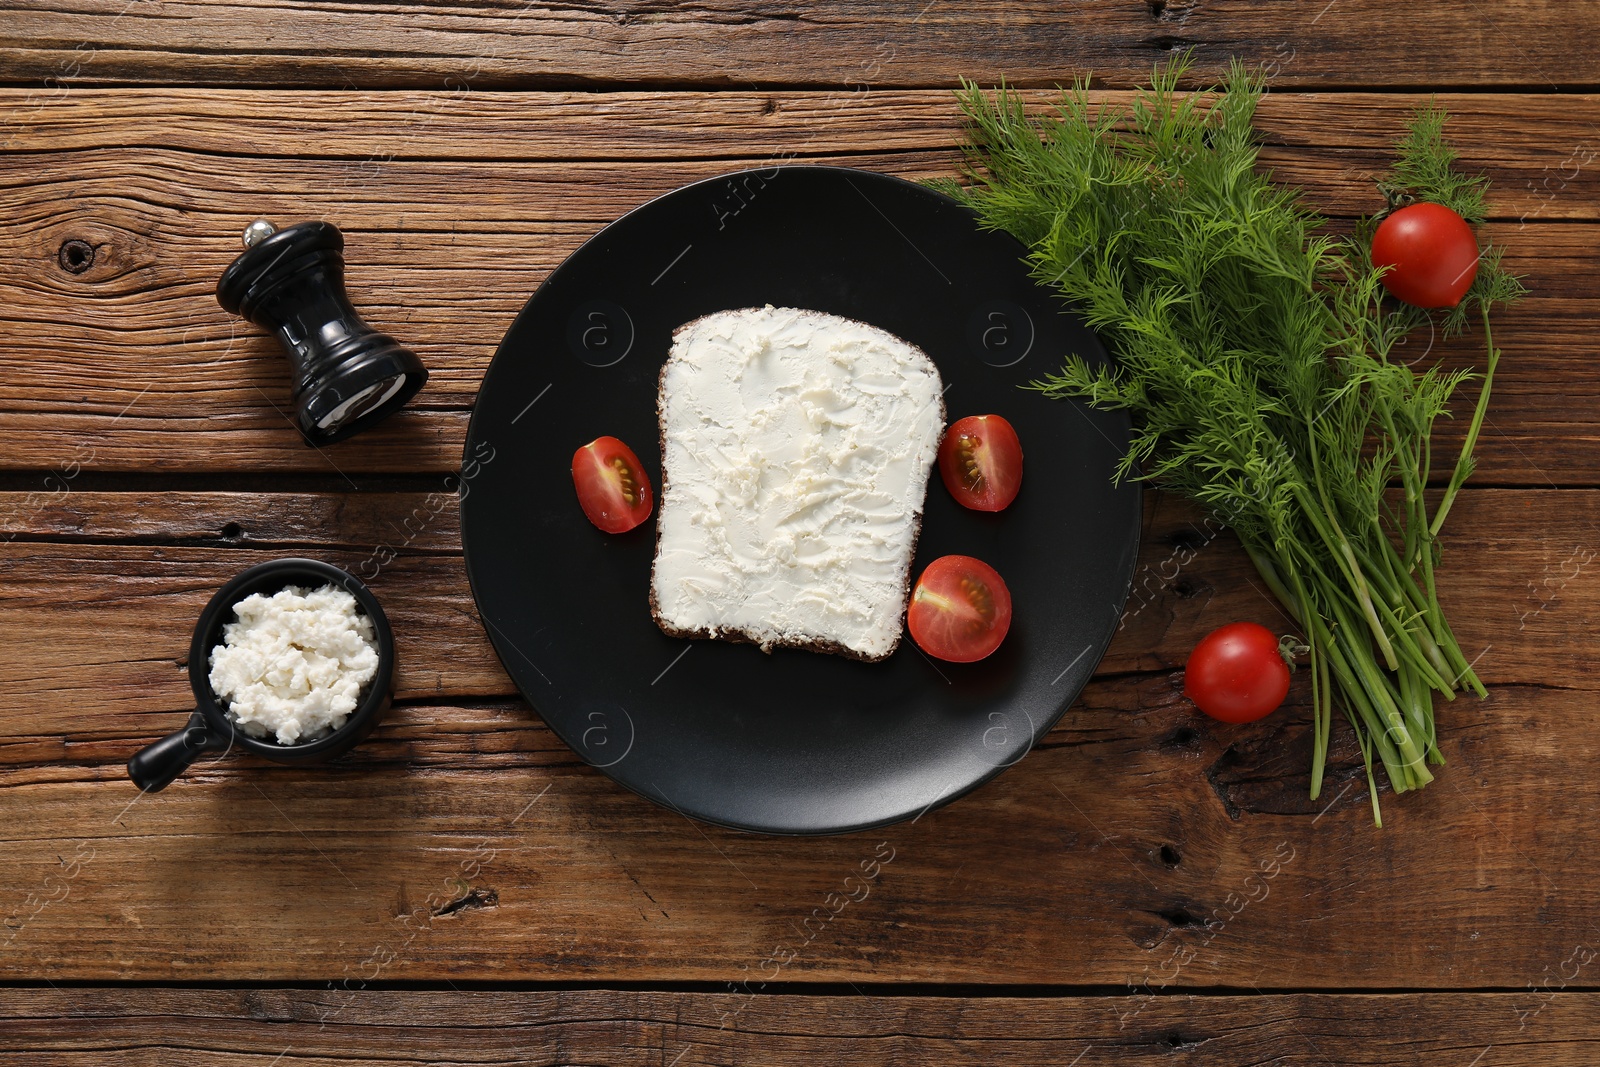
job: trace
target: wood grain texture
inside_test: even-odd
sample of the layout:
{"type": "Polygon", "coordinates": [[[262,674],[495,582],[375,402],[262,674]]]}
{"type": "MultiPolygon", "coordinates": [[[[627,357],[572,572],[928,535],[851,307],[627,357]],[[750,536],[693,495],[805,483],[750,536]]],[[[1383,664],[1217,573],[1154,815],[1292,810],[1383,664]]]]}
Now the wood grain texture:
{"type": "Polygon", "coordinates": [[[1242,0],[988,0],[841,0],[808,5],[788,0],[709,0],[688,4],[641,0],[593,0],[562,4],[485,0],[453,5],[409,5],[392,0],[356,5],[292,6],[272,0],[14,0],[0,29],[0,70],[10,82],[79,85],[105,83],[280,85],[328,88],[382,86],[572,87],[602,83],[717,86],[849,84],[950,85],[960,76],[1006,77],[1016,84],[1053,84],[1091,74],[1115,86],[1144,78],[1155,61],[1193,47],[1201,70],[1212,74],[1234,56],[1269,67],[1284,84],[1300,86],[1573,86],[1600,83],[1595,26],[1558,0],[1529,0],[1437,5],[1421,25],[1384,0],[1260,4],[1242,0]]]}
{"type": "Polygon", "coordinates": [[[1169,989],[1524,988],[1596,938],[1597,889],[1570,861],[1588,816],[1549,801],[1584,789],[1595,746],[1570,740],[1573,704],[1547,692],[1498,690],[1495,704],[1445,732],[1450,777],[1403,803],[1390,800],[1386,829],[1376,831],[1352,773],[1336,773],[1323,806],[1303,801],[1304,737],[1198,728],[1163,680],[1095,686],[1047,744],[975,794],[910,824],[840,839],[775,840],[695,826],[582,768],[540,728],[455,734],[484,713],[438,706],[412,722],[412,739],[315,772],[251,766],[237,756],[195,768],[169,791],[140,799],[125,782],[47,781],[6,789],[11,818],[0,838],[6,897],[0,975],[8,980],[287,981],[751,981],[1040,983],[1169,989]],[[473,743],[511,750],[467,755],[447,769],[413,753],[473,743]],[[1561,733],[1564,765],[1517,742],[1561,733]]]}
{"type": "Polygon", "coordinates": [[[454,514],[442,509],[372,582],[396,622],[406,702],[346,761],[298,772],[235,755],[198,765],[165,793],[138,799],[121,767],[133,749],[180,723],[189,698],[180,662],[198,608],[228,574],[269,555],[307,553],[356,567],[428,498],[421,494],[68,493],[44,502],[0,496],[10,542],[0,548],[8,595],[0,608],[0,787],[12,817],[0,829],[0,977],[70,979],[737,981],[779,975],[786,981],[1031,983],[1282,989],[1523,987],[1599,936],[1600,891],[1573,858],[1590,832],[1583,798],[1600,745],[1588,636],[1600,597],[1594,579],[1600,491],[1471,490],[1461,496],[1446,549],[1446,606],[1493,691],[1488,702],[1461,700],[1439,711],[1448,766],[1427,791],[1385,801],[1386,829],[1372,829],[1358,758],[1342,726],[1324,797],[1305,796],[1309,746],[1303,676],[1285,712],[1244,728],[1199,719],[1181,698],[1178,667],[1197,636],[1235,617],[1274,621],[1236,546],[1173,501],[1152,494],[1131,614],[1095,680],[1037,751],[986,787],[911,824],[830,840],[780,840],[701,827],[624,791],[579,761],[508,688],[477,625],[455,550],[454,514]],[[829,922],[815,915],[883,846],[894,858],[829,922]]]}
{"type": "Polygon", "coordinates": [[[1591,1067],[1600,1038],[1600,996],[1594,993],[1337,995],[995,998],[693,994],[646,991],[494,992],[119,989],[13,990],[0,1008],[0,1046],[24,1067],[100,1065],[112,1056],[131,1067],[162,1067],[175,1061],[196,1067],[331,1067],[515,1063],[536,1067],[603,1064],[609,1067],[807,1067],[819,1063],[1056,1067],[1214,1067],[1218,1064],[1272,1064],[1276,1067],[1464,1067],[1591,1067]]]}
{"type": "MultiPolygon", "coordinates": [[[[117,723],[125,740],[166,732],[149,717],[170,715],[191,700],[183,670],[192,623],[213,591],[247,565],[286,555],[309,554],[340,565],[366,580],[384,601],[402,649],[397,696],[402,702],[505,699],[516,695],[483,635],[462,566],[455,496],[441,490],[433,493],[127,493],[70,491],[0,494],[0,554],[9,596],[0,607],[0,631],[12,652],[0,664],[0,729],[23,732],[38,716],[60,714],[63,697],[78,711],[92,711],[100,732],[117,723]]],[[[1600,669],[1585,656],[1589,622],[1600,613],[1600,584],[1592,581],[1600,554],[1600,492],[1471,490],[1459,500],[1445,532],[1441,595],[1461,642],[1489,684],[1557,686],[1574,690],[1600,690],[1600,669]]],[[[1106,676],[1175,671],[1201,635],[1227,618],[1261,612],[1270,602],[1231,533],[1174,497],[1147,493],[1143,541],[1122,626],[1100,667],[1106,676]]],[[[1287,620],[1268,607],[1266,621],[1287,627],[1287,620]]],[[[58,729],[71,734],[74,720],[64,715],[58,729]]]]}
{"type": "MultiPolygon", "coordinates": [[[[563,1064],[1218,1064],[1586,1067],[1600,1059],[1600,889],[1589,876],[1600,604],[1600,383],[1590,352],[1600,215],[1600,32],[1587,14],[1557,0],[1431,5],[1424,19],[1385,0],[1265,4],[1251,0],[853,0],[809,5],[763,0],[303,4],[287,0],[11,0],[1,20],[0,176],[0,520],[0,984],[0,1052],[19,1065],[563,1064]],[[463,571],[452,481],[474,395],[493,348],[530,291],[583,240],[636,204],[699,177],[787,160],[844,163],[921,179],[953,172],[960,129],[948,90],[963,75],[1041,88],[1092,72],[1103,91],[1143,82],[1153,62],[1192,47],[1197,85],[1235,56],[1267,68],[1273,90],[1260,111],[1268,164],[1341,222],[1372,208],[1371,182],[1420,92],[1485,88],[1445,98],[1465,164],[1495,179],[1492,228],[1536,293],[1496,327],[1506,351],[1477,483],[1456,504],[1441,595],[1492,696],[1440,707],[1443,774],[1421,795],[1385,798],[1386,829],[1372,829],[1360,761],[1340,723],[1325,795],[1309,799],[1305,677],[1279,715],[1239,728],[1199,718],[1180,696],[1182,660],[1201,633],[1239,617],[1280,625],[1233,540],[1171,497],[1147,496],[1144,545],[1123,627],[1088,689],[1034,753],[974,794],[907,825],[830,840],[777,840],[700,826],[627,793],[578,759],[515,693],[482,634],[463,571]],[[165,794],[140,797],[124,777],[128,754],[181,722],[190,702],[183,664],[191,623],[214,588],[246,565],[290,553],[323,557],[370,577],[398,631],[400,700],[376,734],[344,761],[298,772],[236,754],[197,765],[165,794]],[[348,232],[351,295],[372,320],[417,348],[435,373],[427,391],[382,429],[323,453],[304,448],[287,420],[284,360],[269,340],[219,311],[211,289],[250,219],[335,221],[348,232]],[[1040,996],[883,996],[881,983],[1040,984],[1040,996]],[[441,983],[701,983],[700,990],[437,991],[441,983]],[[39,987],[69,981],[298,982],[300,988],[39,987]],[[788,995],[770,982],[831,983],[861,996],[788,995]]],[[[1425,358],[1477,362],[1472,347],[1418,341],[1425,358]]]]}
{"type": "MultiPolygon", "coordinates": [[[[476,388],[494,348],[529,293],[581,241],[630,208],[688,181],[787,158],[847,163],[918,178],[952,173],[959,122],[947,92],[652,94],[146,92],[118,90],[51,97],[17,90],[0,94],[14,116],[0,174],[0,210],[15,223],[0,233],[0,254],[12,267],[0,281],[0,467],[54,472],[71,463],[109,471],[300,471],[353,478],[364,473],[454,470],[476,388]],[[434,376],[412,406],[379,429],[328,450],[306,449],[286,417],[287,365],[273,342],[216,307],[213,282],[237,251],[237,232],[256,216],[333,219],[349,232],[348,277],[354,299],[372,321],[416,347],[434,376]],[[70,240],[93,249],[88,267],[72,274],[60,256],[70,240]]],[[[1535,486],[1600,484],[1600,380],[1589,357],[1588,322],[1596,306],[1596,156],[1600,154],[1600,98],[1475,95],[1450,98],[1468,167],[1483,167],[1499,181],[1492,232],[1535,295],[1505,315],[1496,335],[1507,352],[1479,455],[1482,480],[1535,486]],[[1552,381],[1569,403],[1550,403],[1552,381]]],[[[1338,214],[1373,209],[1371,183],[1416,97],[1271,97],[1262,115],[1275,171],[1338,214]]],[[[1417,337],[1419,358],[1477,361],[1471,341],[1435,345],[1417,337]]]]}

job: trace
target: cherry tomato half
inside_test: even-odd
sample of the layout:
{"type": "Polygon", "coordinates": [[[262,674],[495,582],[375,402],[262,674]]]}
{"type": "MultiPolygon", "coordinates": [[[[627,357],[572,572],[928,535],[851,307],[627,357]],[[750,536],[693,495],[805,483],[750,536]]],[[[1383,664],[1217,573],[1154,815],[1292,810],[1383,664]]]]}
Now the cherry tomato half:
{"type": "Polygon", "coordinates": [[[588,519],[598,528],[608,533],[621,533],[635,528],[649,517],[653,504],[652,487],[637,457],[628,446],[614,437],[603,436],[578,449],[574,455],[571,469],[580,505],[588,519]]]}
{"type": "Polygon", "coordinates": [[[1433,203],[1416,203],[1389,214],[1379,225],[1373,237],[1371,253],[1374,266],[1391,268],[1380,279],[1389,291],[1399,299],[1422,308],[1455,307],[1470,288],[1476,274],[1480,252],[1472,229],[1459,214],[1447,207],[1433,203]]]}
{"type": "Polygon", "coordinates": [[[1218,720],[1233,723],[1251,722],[1263,717],[1279,707],[1287,696],[1290,684],[1290,670],[1279,650],[1279,638],[1266,628],[1252,622],[1234,622],[1214,630],[1198,643],[1188,659],[1185,673],[1184,692],[1204,713],[1218,720]]]}
{"type": "Polygon", "coordinates": [[[928,564],[913,589],[906,623],[914,641],[926,654],[950,662],[973,662],[985,658],[998,648],[1008,631],[1012,615],[1011,597],[1003,580],[993,568],[975,558],[949,554],[928,564]]]}
{"type": "Polygon", "coordinates": [[[958,502],[970,509],[997,513],[1013,502],[1020,488],[1023,459],[1019,438],[1010,423],[998,415],[967,416],[952,424],[945,433],[939,451],[939,466],[945,485],[958,502]]]}

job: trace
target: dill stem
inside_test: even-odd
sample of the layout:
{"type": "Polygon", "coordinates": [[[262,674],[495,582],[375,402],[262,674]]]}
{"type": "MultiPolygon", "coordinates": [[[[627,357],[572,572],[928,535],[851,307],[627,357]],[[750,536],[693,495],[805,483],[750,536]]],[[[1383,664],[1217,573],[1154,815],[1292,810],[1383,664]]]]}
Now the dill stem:
{"type": "Polygon", "coordinates": [[[1430,533],[1421,561],[1430,618],[1436,621],[1438,632],[1441,638],[1440,646],[1448,658],[1454,673],[1450,676],[1453,688],[1471,689],[1479,698],[1487,697],[1487,691],[1467,660],[1439,603],[1434,572],[1433,547],[1433,538],[1430,533]]]}
{"type": "MultiPolygon", "coordinates": [[[[1338,635],[1348,657],[1348,668],[1353,676],[1356,690],[1364,694],[1371,716],[1369,727],[1397,792],[1417,788],[1432,780],[1398,705],[1398,698],[1390,682],[1379,667],[1370,650],[1358,636],[1360,629],[1354,626],[1336,599],[1329,604],[1339,621],[1338,635]]],[[[1334,661],[1336,669],[1340,662],[1337,656],[1334,661]]]]}
{"type": "Polygon", "coordinates": [[[1407,514],[1413,518],[1405,523],[1403,532],[1404,558],[1409,559],[1413,557],[1417,546],[1418,529],[1413,520],[1417,512],[1417,506],[1422,496],[1421,488],[1416,481],[1416,461],[1409,455],[1402,456],[1400,450],[1409,446],[1398,432],[1393,419],[1393,405],[1384,400],[1378,407],[1382,426],[1396,448],[1395,467],[1400,475],[1404,494],[1407,514]]]}
{"type": "MultiPolygon", "coordinates": [[[[1394,696],[1374,658],[1370,641],[1363,636],[1367,630],[1353,622],[1345,605],[1354,606],[1348,589],[1322,571],[1303,545],[1296,545],[1306,560],[1315,587],[1322,592],[1325,610],[1321,613],[1312,612],[1319,625],[1326,627],[1328,656],[1332,671],[1338,678],[1348,702],[1356,707],[1356,713],[1346,711],[1358,733],[1372,736],[1380,759],[1397,792],[1413,787],[1402,750],[1397,749],[1390,712],[1394,710],[1394,696]]],[[[1285,571],[1297,574],[1291,558],[1282,560],[1285,571]]],[[[1408,738],[1403,727],[1398,735],[1401,742],[1408,738]]],[[[1308,607],[1315,609],[1315,602],[1308,598],[1308,607]]]]}
{"type": "Polygon", "coordinates": [[[1321,650],[1319,642],[1308,640],[1310,661],[1312,722],[1313,756],[1309,789],[1310,799],[1317,799],[1320,794],[1326,767],[1328,739],[1331,733],[1330,727],[1324,725],[1322,690],[1325,686],[1325,655],[1321,650]]]}
{"type": "Polygon", "coordinates": [[[1436,753],[1432,740],[1432,705],[1430,691],[1412,664],[1403,663],[1397,677],[1401,708],[1408,726],[1413,735],[1420,739],[1423,753],[1430,758],[1436,753]]]}
{"type": "Polygon", "coordinates": [[[1472,454],[1486,413],[1499,353],[1493,344],[1488,304],[1483,304],[1481,317],[1487,354],[1485,371],[1472,418],[1448,486],[1429,528],[1430,534],[1436,538],[1459,491],[1472,470],[1472,454]]]}
{"type": "Polygon", "coordinates": [[[1390,671],[1396,669],[1398,661],[1373,604],[1368,587],[1357,563],[1352,549],[1331,514],[1331,507],[1326,514],[1320,511],[1303,486],[1294,484],[1292,491],[1305,516],[1329,549],[1337,566],[1344,574],[1390,671]]]}
{"type": "Polygon", "coordinates": [[[1312,691],[1313,757],[1309,795],[1312,800],[1319,797],[1324,776],[1331,731],[1332,706],[1327,671],[1327,647],[1331,639],[1296,569],[1276,563],[1261,549],[1246,544],[1246,550],[1257,570],[1274,594],[1304,631],[1309,649],[1312,691]],[[1278,573],[1280,569],[1288,574],[1293,593],[1283,585],[1278,573]]]}
{"type": "Polygon", "coordinates": [[[1328,754],[1331,732],[1333,692],[1330,683],[1328,658],[1325,652],[1313,661],[1313,706],[1315,731],[1314,738],[1314,770],[1312,799],[1316,798],[1320,789],[1328,754]]]}
{"type": "Polygon", "coordinates": [[[1453,694],[1453,688],[1448,681],[1448,664],[1441,670],[1434,663],[1422,641],[1427,632],[1408,623],[1408,618],[1415,619],[1421,612],[1408,610],[1410,606],[1402,590],[1385,570],[1382,555],[1375,561],[1368,552],[1362,551],[1360,565],[1387,599],[1377,604],[1384,616],[1382,620],[1402,651],[1406,652],[1416,666],[1426,677],[1431,686],[1448,695],[1453,694]]]}
{"type": "MultiPolygon", "coordinates": [[[[1441,679],[1448,679],[1457,669],[1443,645],[1447,643],[1437,628],[1442,616],[1428,602],[1423,592],[1397,556],[1392,544],[1377,526],[1374,519],[1375,536],[1380,546],[1378,553],[1379,561],[1386,567],[1397,594],[1404,598],[1404,605],[1415,619],[1411,626],[1413,634],[1441,679]]],[[[1455,686],[1447,683],[1440,691],[1446,694],[1447,699],[1453,699],[1455,686]]],[[[1402,604],[1396,602],[1396,611],[1401,610],[1402,604]]]]}
{"type": "MultiPolygon", "coordinates": [[[[1397,670],[1401,661],[1395,651],[1396,645],[1427,678],[1429,685],[1452,697],[1454,687],[1447,681],[1448,665],[1440,669],[1429,652],[1430,639],[1424,644],[1425,634],[1406,624],[1405,617],[1414,613],[1406,610],[1400,586],[1389,581],[1381,563],[1363,549],[1358,560],[1355,550],[1330,516],[1345,555],[1343,571],[1350,583],[1350,589],[1342,592],[1354,599],[1385,652],[1385,661],[1391,671],[1397,670]],[[1373,601],[1370,590],[1375,585],[1382,599],[1373,601]]],[[[1319,516],[1312,508],[1306,508],[1306,516],[1316,528],[1319,516]]],[[[1394,551],[1385,538],[1380,538],[1389,554],[1394,551]]],[[[1325,541],[1329,540],[1326,533],[1319,529],[1325,541]]]]}
{"type": "MultiPolygon", "coordinates": [[[[1334,638],[1330,643],[1328,659],[1331,671],[1340,682],[1345,699],[1347,716],[1358,735],[1369,741],[1397,793],[1407,790],[1409,779],[1395,749],[1385,721],[1373,704],[1371,696],[1357,672],[1346,659],[1342,636],[1348,632],[1348,628],[1336,622],[1330,631],[1334,638]]],[[[1376,787],[1371,778],[1369,751],[1369,785],[1373,791],[1376,807],[1376,787]]]]}
{"type": "MultiPolygon", "coordinates": [[[[1419,550],[1431,551],[1434,536],[1429,526],[1425,499],[1418,498],[1416,520],[1421,531],[1419,550]]],[[[1431,424],[1422,436],[1422,443],[1419,482],[1423,487],[1427,487],[1431,474],[1431,424]]],[[[1415,561],[1408,559],[1408,567],[1415,567],[1415,561]]]]}
{"type": "MultiPolygon", "coordinates": [[[[1419,586],[1413,572],[1390,552],[1389,558],[1397,580],[1402,586],[1427,627],[1419,632],[1427,639],[1426,647],[1435,666],[1445,677],[1453,677],[1456,670],[1465,665],[1433,591],[1433,539],[1426,531],[1426,512],[1422,507],[1419,517],[1413,517],[1411,523],[1423,526],[1423,542],[1417,560],[1422,565],[1424,585],[1419,586]]],[[[1452,693],[1456,687],[1453,681],[1447,689],[1452,693]]]]}
{"type": "Polygon", "coordinates": [[[1277,564],[1264,549],[1246,543],[1245,550],[1263,579],[1297,624],[1304,626],[1304,618],[1311,605],[1306,605],[1306,611],[1302,610],[1299,599],[1287,589],[1277,571],[1277,564]]]}

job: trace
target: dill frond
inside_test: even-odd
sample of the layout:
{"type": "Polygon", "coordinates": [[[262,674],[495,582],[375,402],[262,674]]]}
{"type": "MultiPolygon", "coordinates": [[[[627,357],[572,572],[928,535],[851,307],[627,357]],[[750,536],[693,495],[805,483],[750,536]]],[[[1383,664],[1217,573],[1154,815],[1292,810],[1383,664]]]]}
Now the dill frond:
{"type": "MultiPolygon", "coordinates": [[[[1161,66],[1126,110],[1096,105],[1080,81],[1048,111],[1034,112],[1003,86],[991,94],[966,81],[958,95],[969,133],[962,182],[944,186],[974,209],[983,225],[1012,233],[1025,244],[1034,277],[1067,297],[1113,352],[1113,364],[1094,367],[1077,353],[1031,387],[1053,397],[1134,413],[1134,435],[1115,477],[1143,479],[1193,499],[1234,529],[1265,581],[1304,630],[1313,680],[1314,759],[1310,795],[1319,795],[1335,704],[1352,724],[1366,759],[1375,818],[1379,817],[1374,756],[1396,792],[1422,787],[1438,763],[1431,692],[1483,691],[1439,608],[1435,581],[1439,527],[1467,476],[1498,353],[1487,340],[1489,309],[1521,296],[1522,284],[1502,269],[1499,250],[1484,246],[1476,280],[1463,303],[1431,324],[1449,335],[1480,319],[1490,355],[1483,376],[1411,366],[1397,357],[1430,316],[1387,299],[1367,250],[1375,220],[1364,220],[1348,238],[1327,233],[1321,218],[1260,168],[1254,118],[1265,78],[1235,62],[1218,88],[1198,93],[1179,92],[1189,57],[1161,66]],[[1423,492],[1432,474],[1432,428],[1459,387],[1475,377],[1482,382],[1469,433],[1442,500],[1430,511],[1423,492]]],[[[1460,173],[1444,132],[1446,113],[1430,104],[1415,113],[1382,188],[1391,205],[1421,199],[1445,203],[1473,223],[1484,219],[1487,179],[1460,173]]]]}

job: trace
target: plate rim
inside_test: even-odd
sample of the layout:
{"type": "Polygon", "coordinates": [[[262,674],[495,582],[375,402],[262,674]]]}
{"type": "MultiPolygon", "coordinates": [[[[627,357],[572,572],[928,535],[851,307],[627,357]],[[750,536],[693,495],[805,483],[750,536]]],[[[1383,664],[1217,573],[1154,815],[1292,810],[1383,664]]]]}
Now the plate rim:
{"type": "MultiPolygon", "coordinates": [[[[1015,759],[1001,763],[959,788],[941,793],[919,811],[900,811],[890,815],[823,829],[802,829],[765,826],[686,811],[663,794],[655,796],[592,762],[541,710],[512,672],[495,625],[486,618],[470,559],[466,498],[457,493],[457,510],[463,562],[475,611],[497,657],[525,704],[579,760],[610,782],[658,806],[692,820],[730,830],[775,837],[831,837],[863,832],[918,819],[969,794],[1025,760],[1080,699],[1121,627],[1112,626],[1094,651],[1093,662],[1081,685],[1067,692],[1056,711],[1033,729],[1027,749],[1015,759]]],[[[513,317],[489,361],[473,395],[472,410],[463,443],[461,469],[466,466],[474,446],[479,425],[481,391],[517,324],[538,298],[581,255],[617,227],[660,202],[705,186],[752,174],[769,175],[768,181],[785,171],[830,172],[903,186],[937,199],[972,216],[976,227],[1004,235],[1018,245],[1019,261],[1025,263],[1026,247],[1007,231],[981,225],[969,207],[933,186],[887,173],[834,164],[808,163],[781,163],[766,167],[747,167],[688,182],[640,202],[587,237],[547,274],[513,317]]],[[[1143,508],[1144,482],[1136,476],[1119,480],[1112,471],[1109,479],[1114,486],[1133,493],[1133,513],[1136,517],[1129,540],[1129,565],[1116,593],[1115,604],[1119,620],[1123,616],[1137,570],[1137,562],[1144,536],[1143,508]]],[[[1085,324],[1113,363],[1115,358],[1096,332],[1085,324]]],[[[1109,412],[1128,420],[1131,433],[1131,419],[1125,412],[1109,412]]]]}

